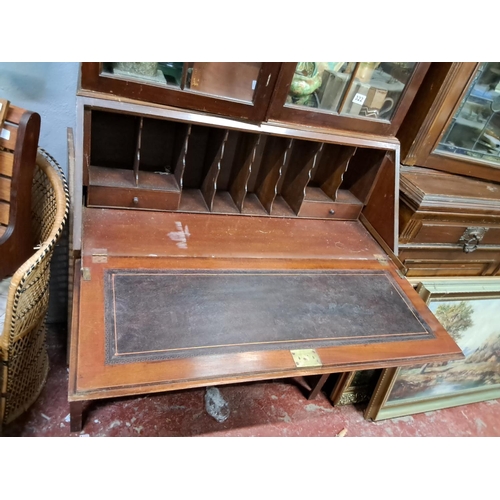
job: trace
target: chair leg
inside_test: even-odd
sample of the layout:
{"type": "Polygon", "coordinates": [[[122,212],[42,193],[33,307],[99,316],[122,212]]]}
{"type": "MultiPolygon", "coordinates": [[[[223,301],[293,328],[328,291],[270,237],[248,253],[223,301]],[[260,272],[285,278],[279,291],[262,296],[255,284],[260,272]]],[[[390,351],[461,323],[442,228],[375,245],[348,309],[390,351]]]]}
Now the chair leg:
{"type": "Polygon", "coordinates": [[[83,405],[83,401],[75,401],[69,403],[70,407],[70,428],[71,432],[80,432],[82,429],[82,425],[83,421],[82,417],[83,405]]]}

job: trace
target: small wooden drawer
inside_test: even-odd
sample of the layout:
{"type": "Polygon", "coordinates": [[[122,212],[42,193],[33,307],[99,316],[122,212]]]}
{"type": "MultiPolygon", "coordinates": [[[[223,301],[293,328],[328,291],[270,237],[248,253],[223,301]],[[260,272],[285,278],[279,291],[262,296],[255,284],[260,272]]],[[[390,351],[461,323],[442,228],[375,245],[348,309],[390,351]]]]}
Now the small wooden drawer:
{"type": "MultiPolygon", "coordinates": [[[[338,194],[337,199],[335,202],[330,199],[313,199],[306,197],[302,204],[298,213],[298,217],[303,217],[329,219],[341,219],[354,220],[358,219],[360,213],[363,206],[361,202],[348,191],[341,190],[338,194]]],[[[327,198],[325,194],[324,198],[327,198]]]]}
{"type": "Polygon", "coordinates": [[[88,206],[99,207],[110,207],[166,211],[171,210],[175,210],[179,207],[180,196],[180,192],[172,192],[130,188],[116,188],[104,186],[90,186],[88,193],[88,206]]]}
{"type": "Polygon", "coordinates": [[[470,225],[459,224],[455,225],[448,223],[423,222],[419,230],[411,241],[415,243],[458,244],[463,244],[462,238],[466,233],[469,228],[478,228],[485,229],[484,235],[478,245],[500,245],[500,227],[482,226],[478,224],[471,223],[470,225]]]}

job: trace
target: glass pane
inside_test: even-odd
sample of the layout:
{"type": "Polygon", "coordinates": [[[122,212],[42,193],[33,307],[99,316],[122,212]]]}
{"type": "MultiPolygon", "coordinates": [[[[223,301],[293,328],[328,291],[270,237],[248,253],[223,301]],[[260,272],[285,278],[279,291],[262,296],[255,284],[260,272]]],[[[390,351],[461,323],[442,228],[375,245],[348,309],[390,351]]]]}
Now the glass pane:
{"type": "Polygon", "coordinates": [[[341,111],[343,114],[362,116],[383,120],[390,120],[394,113],[405,88],[416,66],[416,62],[360,62],[353,77],[353,82],[341,111]]]}
{"type": "Polygon", "coordinates": [[[103,72],[131,80],[136,80],[143,83],[160,85],[164,86],[168,85],[171,86],[180,87],[184,62],[113,62],[111,63],[103,63],[103,72]]]}
{"type": "Polygon", "coordinates": [[[165,86],[172,86],[211,95],[249,102],[253,101],[258,78],[261,70],[262,63],[248,62],[225,63],[217,62],[192,62],[188,63],[178,62],[114,62],[110,63],[103,63],[103,73],[146,84],[165,86]],[[183,75],[184,64],[186,68],[186,74],[183,75]]]}
{"type": "Polygon", "coordinates": [[[298,62],[290,87],[289,92],[287,97],[286,104],[295,106],[316,108],[336,112],[346,89],[356,63],[342,62],[298,62]]]}
{"type": "Polygon", "coordinates": [[[262,63],[250,62],[239,62],[233,63],[215,62],[189,63],[189,65],[186,88],[207,94],[250,102],[253,101],[254,94],[262,63]]]}
{"type": "Polygon", "coordinates": [[[490,63],[481,64],[466,94],[436,150],[484,160],[500,164],[500,62],[490,63]]]}

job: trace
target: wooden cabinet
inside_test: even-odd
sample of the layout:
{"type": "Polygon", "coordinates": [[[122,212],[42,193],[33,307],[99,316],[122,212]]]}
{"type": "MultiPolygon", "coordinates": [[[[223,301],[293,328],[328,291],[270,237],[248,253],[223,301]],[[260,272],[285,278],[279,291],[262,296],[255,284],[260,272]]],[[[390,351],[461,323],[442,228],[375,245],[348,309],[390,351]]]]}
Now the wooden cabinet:
{"type": "Polygon", "coordinates": [[[327,127],[383,135],[395,135],[429,67],[429,63],[394,62],[326,62],[311,62],[307,63],[284,63],[281,67],[267,117],[271,120],[281,121],[310,126],[327,127]]]}
{"type": "Polygon", "coordinates": [[[398,137],[401,141],[402,163],[493,181],[500,183],[500,63],[432,63],[398,133],[398,137]]]}
{"type": "Polygon", "coordinates": [[[72,315],[69,397],[73,430],[80,428],[82,401],[221,384],[376,368],[460,358],[463,354],[398,269],[399,143],[394,137],[271,123],[240,120],[85,92],[79,94],[73,193],[73,237],[75,269],[72,315]]]}
{"type": "Polygon", "coordinates": [[[181,63],[82,63],[80,85],[83,91],[98,92],[153,103],[200,111],[258,122],[269,121],[382,135],[395,135],[431,63],[399,62],[351,62],[243,63],[187,62],[181,63]]]}
{"type": "Polygon", "coordinates": [[[494,183],[423,168],[401,166],[400,227],[400,258],[406,268],[408,276],[490,276],[500,274],[500,185],[494,183]]]}
{"type": "Polygon", "coordinates": [[[180,63],[109,63],[96,62],[81,64],[80,89],[158,104],[201,111],[255,121],[263,121],[265,115],[281,63],[228,62],[180,63]]]}

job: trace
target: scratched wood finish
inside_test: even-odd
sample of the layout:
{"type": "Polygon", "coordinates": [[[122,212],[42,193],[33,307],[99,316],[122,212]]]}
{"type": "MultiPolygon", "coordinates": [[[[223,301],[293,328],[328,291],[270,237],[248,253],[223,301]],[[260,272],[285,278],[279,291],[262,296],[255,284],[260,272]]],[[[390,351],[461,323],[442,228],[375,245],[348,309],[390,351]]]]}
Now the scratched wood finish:
{"type": "Polygon", "coordinates": [[[209,214],[128,211],[87,208],[84,212],[85,255],[89,255],[93,249],[106,248],[111,255],[146,256],[152,254],[160,256],[262,258],[327,258],[343,258],[373,260],[382,254],[382,250],[374,241],[358,221],[338,221],[334,226],[327,220],[282,219],[263,217],[242,217],[238,215],[220,217],[209,214]],[[179,248],[175,240],[170,237],[168,233],[177,231],[177,223],[189,228],[190,236],[187,241],[187,248],[179,248]],[[152,232],[151,228],[163,228],[152,232]]]}

